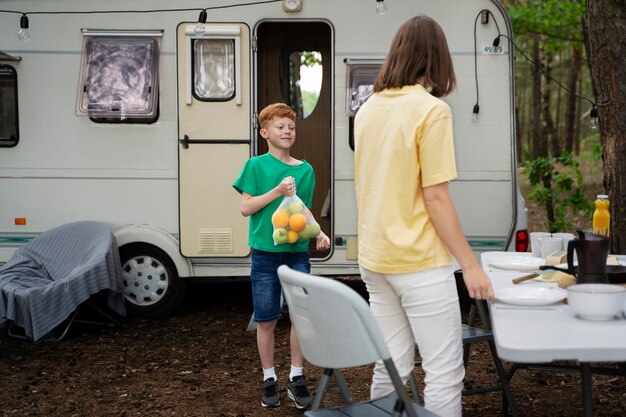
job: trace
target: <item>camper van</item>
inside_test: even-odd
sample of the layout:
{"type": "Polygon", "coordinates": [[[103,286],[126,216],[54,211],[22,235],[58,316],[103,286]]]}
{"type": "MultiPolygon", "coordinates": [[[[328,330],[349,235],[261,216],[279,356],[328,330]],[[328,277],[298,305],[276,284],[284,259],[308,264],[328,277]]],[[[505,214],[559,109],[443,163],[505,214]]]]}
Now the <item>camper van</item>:
{"type": "Polygon", "coordinates": [[[451,190],[466,236],[477,255],[486,250],[526,250],[526,214],[516,180],[516,145],[514,99],[514,69],[511,24],[502,5],[496,0],[312,0],[110,1],[106,2],[3,0],[0,12],[0,266],[8,260],[16,249],[55,226],[83,220],[101,221],[111,227],[119,247],[128,311],[138,317],[158,317],[169,313],[180,303],[189,280],[245,279],[249,274],[248,219],[240,214],[240,196],[231,186],[248,158],[267,152],[267,143],[258,135],[257,113],[269,103],[286,102],[297,112],[297,140],[291,154],[310,163],[316,172],[316,186],[311,212],[331,240],[331,249],[320,252],[311,247],[313,273],[329,276],[358,275],[357,220],[353,174],[353,119],[361,104],[367,100],[394,33],[407,18],[421,13],[435,18],[446,31],[458,81],[457,91],[445,99],[453,109],[458,178],[451,182],[451,190]]]}

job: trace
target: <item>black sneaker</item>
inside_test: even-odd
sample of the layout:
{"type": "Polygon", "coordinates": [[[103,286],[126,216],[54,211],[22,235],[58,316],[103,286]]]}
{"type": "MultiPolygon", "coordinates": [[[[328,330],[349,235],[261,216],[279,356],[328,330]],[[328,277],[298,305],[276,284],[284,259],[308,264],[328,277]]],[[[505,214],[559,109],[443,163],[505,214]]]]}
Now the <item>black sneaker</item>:
{"type": "Polygon", "coordinates": [[[276,407],[280,405],[280,399],[278,383],[274,378],[269,378],[264,381],[261,388],[262,390],[262,399],[261,403],[262,407],[276,407]]]}
{"type": "Polygon", "coordinates": [[[288,384],[288,394],[289,398],[293,400],[295,404],[295,406],[299,409],[310,407],[313,401],[313,397],[308,388],[308,382],[304,376],[295,376],[288,384]]]}

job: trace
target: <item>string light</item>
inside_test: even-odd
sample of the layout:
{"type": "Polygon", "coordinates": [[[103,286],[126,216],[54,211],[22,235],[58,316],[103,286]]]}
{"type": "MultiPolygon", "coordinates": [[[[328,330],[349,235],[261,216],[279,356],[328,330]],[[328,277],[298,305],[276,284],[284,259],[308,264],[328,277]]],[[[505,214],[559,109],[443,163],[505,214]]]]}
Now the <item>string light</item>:
{"type": "Polygon", "coordinates": [[[204,34],[204,28],[200,24],[206,22],[206,10],[213,10],[257,5],[280,2],[284,0],[258,0],[244,3],[208,7],[203,9],[197,8],[147,9],[149,10],[102,10],[80,11],[37,11],[25,12],[13,10],[0,10],[0,13],[12,13],[21,15],[20,22],[20,29],[18,33],[18,39],[24,42],[28,42],[31,38],[29,30],[29,20],[26,14],[35,15],[33,14],[46,15],[77,15],[100,14],[133,14],[156,13],[179,12],[193,11],[200,10],[201,12],[200,16],[202,17],[204,11],[204,22],[197,22],[201,29],[196,27],[197,30],[201,30],[204,34]]]}
{"type": "Polygon", "coordinates": [[[597,126],[598,114],[596,104],[592,104],[592,107],[590,113],[590,118],[589,127],[592,129],[596,129],[598,125],[597,126]]]}
{"type": "Polygon", "coordinates": [[[18,32],[18,39],[23,42],[27,42],[30,41],[31,37],[29,30],[29,20],[26,14],[23,14],[20,19],[20,28],[18,32]]]}
{"type": "Polygon", "coordinates": [[[376,11],[378,15],[384,15],[387,11],[387,7],[383,0],[376,0],[377,2],[376,7],[376,11]]]}
{"type": "Polygon", "coordinates": [[[543,66],[537,64],[516,44],[507,36],[501,33],[498,37],[503,37],[509,40],[510,43],[514,46],[516,50],[520,52],[524,58],[534,66],[540,70],[549,80],[555,82],[558,86],[569,94],[575,97],[588,102],[592,107],[590,111],[590,116],[589,127],[592,129],[596,129],[598,125],[598,114],[597,110],[596,103],[584,96],[579,95],[573,92],[563,85],[561,82],[554,78],[552,76],[543,66]]]}
{"type": "MultiPolygon", "coordinates": [[[[596,129],[598,125],[598,115],[596,104],[586,97],[580,96],[572,92],[555,79],[540,66],[527,56],[508,36],[501,34],[496,20],[494,15],[494,22],[498,31],[498,36],[494,39],[493,44],[494,48],[498,48],[500,41],[500,37],[504,37],[532,64],[538,68],[551,80],[555,82],[568,93],[585,100],[592,104],[592,108],[590,112],[590,120],[589,125],[591,129],[596,129]]],[[[197,10],[197,8],[186,8],[182,9],[164,9],[142,10],[112,10],[78,11],[55,11],[27,12],[30,14],[101,14],[124,13],[146,13],[175,12],[197,10]]],[[[204,23],[206,23],[207,17],[207,10],[246,6],[277,2],[283,0],[262,0],[245,3],[222,6],[217,6],[200,9],[200,13],[197,24],[193,31],[198,35],[202,35],[205,31],[204,23]]],[[[490,10],[484,9],[479,12],[474,23],[474,43],[476,94],[476,103],[473,108],[472,113],[472,119],[474,122],[478,121],[479,109],[479,100],[477,68],[476,23],[483,13],[491,14],[490,10]]],[[[29,20],[26,13],[10,10],[0,10],[0,12],[13,13],[17,13],[21,14],[20,23],[20,29],[18,33],[18,39],[23,42],[28,42],[31,38],[29,27],[29,20]]],[[[387,7],[384,0],[376,0],[376,10],[379,15],[384,15],[387,11],[387,7]]]]}
{"type": "Polygon", "coordinates": [[[199,14],[198,23],[194,29],[194,33],[199,36],[203,35],[205,32],[205,28],[204,24],[206,23],[207,19],[207,13],[205,9],[202,9],[199,14]]]}
{"type": "MultiPolygon", "coordinates": [[[[480,17],[482,18],[481,22],[484,24],[487,24],[489,20],[489,15],[492,13],[487,9],[482,9],[477,15],[474,22],[474,72],[476,92],[476,102],[473,108],[472,113],[472,122],[476,123],[479,119],[479,112],[480,108],[479,103],[479,88],[478,77],[477,54],[477,23],[480,17]]],[[[499,44],[499,36],[492,42],[495,49],[499,44]]],[[[496,26],[498,33],[500,36],[500,30],[498,24],[494,16],[493,20],[496,26]]]]}
{"type": "MultiPolygon", "coordinates": [[[[474,60],[475,72],[476,94],[476,103],[473,108],[472,121],[478,122],[479,104],[478,76],[477,73],[477,22],[483,13],[490,14],[495,18],[493,20],[496,26],[498,32],[498,36],[492,42],[494,49],[498,47],[500,43],[500,38],[504,38],[508,40],[511,45],[529,62],[538,69],[550,80],[556,83],[558,86],[569,94],[575,97],[586,101],[591,104],[589,127],[592,129],[596,129],[598,125],[598,115],[596,103],[586,97],[578,95],[567,88],[560,82],[554,78],[552,76],[543,66],[537,64],[508,36],[501,33],[495,17],[488,9],[483,9],[477,14],[474,24],[474,60]]],[[[485,23],[489,19],[485,18],[485,23]]]]}

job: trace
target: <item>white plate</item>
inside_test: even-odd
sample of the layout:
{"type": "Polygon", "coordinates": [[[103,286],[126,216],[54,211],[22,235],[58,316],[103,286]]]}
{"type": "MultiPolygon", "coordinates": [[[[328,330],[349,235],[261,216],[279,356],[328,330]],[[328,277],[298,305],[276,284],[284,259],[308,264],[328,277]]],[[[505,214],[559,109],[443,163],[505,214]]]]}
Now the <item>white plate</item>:
{"type": "Polygon", "coordinates": [[[518,286],[514,287],[509,287],[495,290],[495,299],[498,301],[509,304],[528,306],[537,306],[554,304],[560,302],[566,298],[567,294],[565,290],[558,288],[534,287],[523,287],[518,286]]]}
{"type": "Polygon", "coordinates": [[[489,260],[488,262],[490,265],[499,269],[518,271],[534,271],[539,270],[539,266],[545,265],[545,259],[541,258],[533,257],[508,256],[504,257],[499,257],[489,260]]]}

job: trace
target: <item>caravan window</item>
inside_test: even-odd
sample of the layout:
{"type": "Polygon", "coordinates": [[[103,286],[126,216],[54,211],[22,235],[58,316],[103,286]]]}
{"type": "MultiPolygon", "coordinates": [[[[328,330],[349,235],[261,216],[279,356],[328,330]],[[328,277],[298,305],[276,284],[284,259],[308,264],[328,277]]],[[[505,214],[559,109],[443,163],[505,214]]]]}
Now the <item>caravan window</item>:
{"type": "Polygon", "coordinates": [[[161,32],[152,33],[84,31],[84,42],[80,89],[77,107],[77,115],[88,115],[93,122],[121,123],[152,123],[158,119],[159,93],[158,69],[161,32]]]}
{"type": "Polygon", "coordinates": [[[347,116],[354,117],[360,107],[373,93],[373,85],[382,65],[382,60],[380,63],[376,62],[371,62],[347,61],[346,97],[346,107],[345,111],[347,116]]]}
{"type": "Polygon", "coordinates": [[[193,46],[194,72],[193,76],[194,84],[193,94],[197,99],[205,101],[223,101],[233,99],[235,92],[235,43],[234,39],[226,39],[204,38],[202,39],[193,39],[193,46]]]}
{"type": "Polygon", "coordinates": [[[6,65],[0,65],[0,147],[12,147],[17,145],[19,138],[18,114],[17,75],[16,71],[13,67],[6,65]]]}
{"type": "Polygon", "coordinates": [[[318,101],[322,85],[322,54],[318,51],[297,51],[291,53],[289,57],[289,102],[299,118],[306,118],[312,113],[316,106],[318,101]]]}
{"type": "Polygon", "coordinates": [[[374,83],[382,66],[383,60],[358,60],[346,59],[346,95],[345,112],[349,119],[349,126],[348,143],[350,148],[354,151],[354,117],[359,109],[373,93],[374,83]]]}

